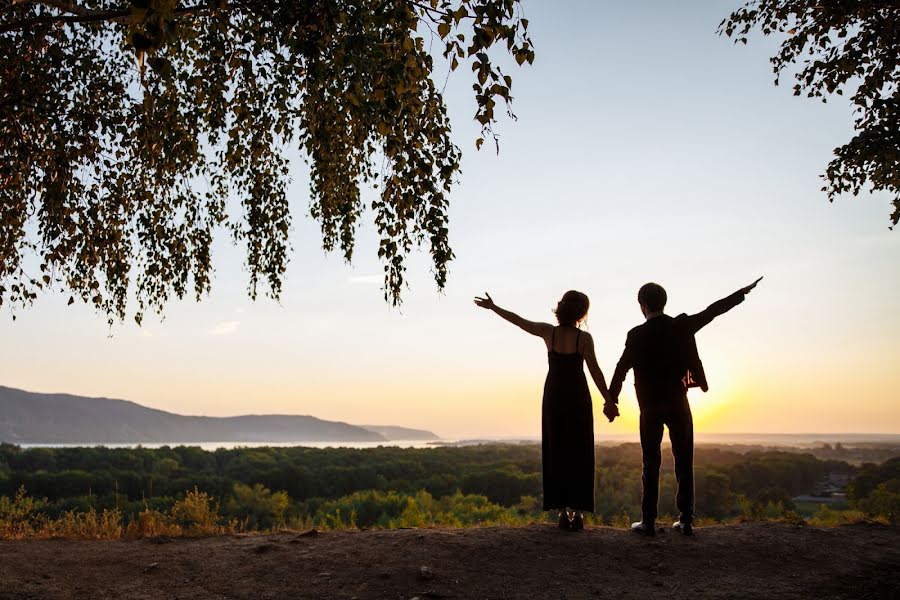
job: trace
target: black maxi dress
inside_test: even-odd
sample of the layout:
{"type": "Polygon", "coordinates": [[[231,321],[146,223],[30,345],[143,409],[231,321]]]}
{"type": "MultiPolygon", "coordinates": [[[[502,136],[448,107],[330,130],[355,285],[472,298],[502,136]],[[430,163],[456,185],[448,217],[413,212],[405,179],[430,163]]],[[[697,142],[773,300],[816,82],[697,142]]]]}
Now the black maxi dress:
{"type": "Polygon", "coordinates": [[[545,383],[542,408],[543,510],[559,510],[567,508],[589,512],[594,512],[594,444],[592,402],[583,364],[583,356],[577,352],[569,354],[554,351],[555,331],[554,327],[551,349],[548,353],[549,368],[545,383]]]}

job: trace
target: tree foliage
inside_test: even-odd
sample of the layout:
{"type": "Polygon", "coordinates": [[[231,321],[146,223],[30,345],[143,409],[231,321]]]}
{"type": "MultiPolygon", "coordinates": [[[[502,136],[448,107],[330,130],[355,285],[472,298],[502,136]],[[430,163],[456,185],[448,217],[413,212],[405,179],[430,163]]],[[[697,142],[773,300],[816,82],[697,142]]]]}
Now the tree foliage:
{"type": "Polygon", "coordinates": [[[434,42],[455,71],[463,61],[471,64],[481,139],[492,135],[499,101],[509,109],[511,80],[494,59],[497,47],[521,65],[535,56],[517,0],[195,0],[0,0],[0,305],[26,305],[47,286],[65,290],[115,319],[125,318],[131,299],[138,323],[147,309],[160,311],[171,297],[201,296],[210,290],[213,236],[222,229],[245,247],[250,295],[279,296],[289,254],[288,150],[300,149],[311,168],[310,213],[320,223],[324,249],[352,257],[355,231],[369,210],[380,237],[379,256],[385,263],[385,298],[397,304],[404,284],[404,259],[423,245],[431,255],[437,287],[444,287],[452,254],[448,239],[448,196],[460,167],[460,150],[450,140],[450,127],[431,52],[434,42]],[[364,185],[379,189],[377,199],[366,206],[360,193],[364,185]]]}
{"type": "Polygon", "coordinates": [[[786,33],[787,37],[771,60],[777,85],[782,74],[793,69],[794,93],[826,101],[831,94],[843,95],[846,90],[855,108],[855,134],[849,142],[834,150],[834,157],[825,169],[823,189],[831,202],[840,194],[847,192],[857,195],[865,189],[888,192],[893,198],[892,224],[900,223],[900,3],[896,0],[752,0],[720,23],[719,33],[746,44],[748,34],[757,27],[763,34],[786,33]]]}
{"type": "MultiPolygon", "coordinates": [[[[208,499],[220,499],[223,516],[243,527],[268,527],[291,519],[330,526],[382,526],[463,525],[472,523],[541,519],[541,447],[535,444],[474,446],[416,449],[385,447],[361,450],[342,448],[238,448],[208,452],[195,447],[131,448],[24,448],[0,443],[0,537],[8,512],[20,487],[41,501],[37,511],[54,520],[69,511],[118,510],[131,518],[148,510],[170,514],[180,529],[220,526],[208,499]],[[194,497],[183,492],[194,489],[194,497]]],[[[852,507],[894,519],[897,513],[880,507],[897,506],[900,458],[858,469],[845,462],[819,458],[807,452],[763,451],[761,447],[745,447],[747,454],[725,447],[698,446],[695,453],[698,516],[723,520],[743,514],[755,518],[774,517],[790,509],[792,496],[812,493],[829,474],[853,476],[849,489],[852,507]]],[[[615,523],[623,515],[640,516],[641,460],[639,443],[597,448],[595,482],[595,522],[615,523]]],[[[672,461],[663,461],[660,482],[660,514],[677,514],[674,498],[676,484],[672,461]]],[[[896,447],[859,449],[868,457],[885,451],[896,455],[896,447]]]]}

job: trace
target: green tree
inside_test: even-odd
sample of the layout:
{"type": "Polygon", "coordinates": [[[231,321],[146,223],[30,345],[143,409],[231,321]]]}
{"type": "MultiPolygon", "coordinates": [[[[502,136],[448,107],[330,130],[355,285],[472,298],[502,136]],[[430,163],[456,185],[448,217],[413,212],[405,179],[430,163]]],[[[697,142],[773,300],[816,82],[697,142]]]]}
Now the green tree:
{"type": "Polygon", "coordinates": [[[900,480],[900,455],[879,464],[868,463],[863,465],[848,486],[848,498],[852,506],[856,506],[861,501],[871,494],[879,484],[892,480],[900,480]]]}
{"type": "Polygon", "coordinates": [[[198,299],[210,290],[212,238],[223,228],[245,249],[250,295],[279,296],[289,251],[288,150],[299,149],[308,159],[311,168],[310,213],[321,225],[324,250],[339,250],[349,262],[358,225],[368,210],[380,237],[379,257],[385,262],[385,299],[398,304],[404,283],[404,259],[416,246],[428,247],[438,288],[443,288],[452,254],[447,230],[449,193],[460,169],[460,150],[451,142],[448,118],[430,49],[434,41],[453,71],[463,63],[471,65],[477,120],[483,128],[477,147],[493,132],[497,102],[510,106],[512,80],[495,61],[494,49],[509,53],[519,65],[535,56],[517,0],[251,0],[245,2],[157,0],[0,1],[0,304],[28,305],[43,288],[60,289],[108,314],[110,322],[126,317],[129,294],[134,296],[138,323],[147,309],[161,311],[168,299],[191,293],[198,299]],[[366,207],[360,193],[367,184],[381,194],[366,207]]]}
{"type": "Polygon", "coordinates": [[[154,465],[154,472],[164,478],[169,478],[173,477],[180,467],[178,461],[172,458],[163,458],[154,465]]]}
{"type": "Polygon", "coordinates": [[[722,519],[730,514],[735,503],[735,497],[731,490],[731,482],[727,476],[718,471],[701,469],[696,471],[696,493],[698,510],[705,516],[709,516],[716,519],[722,519]]]}
{"type": "Polygon", "coordinates": [[[252,486],[236,483],[233,490],[233,496],[226,504],[225,510],[228,515],[236,518],[249,529],[263,529],[270,528],[275,524],[283,521],[285,511],[289,503],[289,497],[285,492],[281,491],[273,493],[269,489],[258,483],[252,486]]]}
{"type": "Polygon", "coordinates": [[[746,44],[749,32],[758,28],[763,35],[787,34],[777,54],[771,58],[776,85],[784,71],[794,71],[794,94],[827,100],[832,94],[841,95],[847,90],[855,109],[855,134],[849,142],[834,150],[834,157],[825,170],[823,190],[831,201],[845,191],[857,196],[861,190],[884,191],[893,196],[892,224],[900,223],[900,80],[898,61],[900,54],[900,3],[896,0],[752,0],[722,21],[718,32],[746,44]]]}
{"type": "Polygon", "coordinates": [[[766,487],[756,492],[753,496],[754,500],[763,505],[780,505],[786,509],[792,510],[795,508],[790,495],[785,489],[777,486],[766,487]]]}
{"type": "Polygon", "coordinates": [[[896,523],[900,522],[900,479],[895,478],[879,484],[876,487],[869,495],[858,502],[857,504],[860,509],[870,514],[877,516],[883,516],[889,519],[891,523],[896,523]]]}

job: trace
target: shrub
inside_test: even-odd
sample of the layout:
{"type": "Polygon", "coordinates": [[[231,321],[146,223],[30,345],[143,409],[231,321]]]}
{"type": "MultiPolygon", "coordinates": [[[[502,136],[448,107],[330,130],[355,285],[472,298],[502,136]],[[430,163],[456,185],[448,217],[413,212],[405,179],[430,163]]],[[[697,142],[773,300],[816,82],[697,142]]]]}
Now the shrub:
{"type": "Polygon", "coordinates": [[[0,537],[11,539],[17,539],[30,536],[34,534],[35,525],[42,526],[40,515],[36,512],[40,507],[40,503],[27,496],[24,487],[19,487],[15,496],[11,498],[4,496],[0,498],[0,537]]]}
{"type": "MultiPolygon", "coordinates": [[[[816,514],[808,520],[809,524],[817,526],[833,526],[872,521],[865,513],[857,510],[833,510],[823,503],[816,514]]],[[[886,519],[882,518],[878,519],[874,521],[886,523],[886,519]]]]}
{"type": "Polygon", "coordinates": [[[171,517],[174,523],[180,527],[184,535],[193,536],[214,535],[222,532],[223,528],[220,523],[221,518],[218,513],[218,507],[210,496],[204,492],[200,492],[196,487],[191,491],[187,492],[183,499],[176,501],[171,511],[171,517]]]}
{"type": "Polygon", "coordinates": [[[69,511],[65,513],[58,519],[46,522],[37,533],[39,537],[59,537],[79,539],[114,540],[123,537],[122,514],[116,510],[104,510],[99,513],[93,509],[84,512],[69,511]]]}

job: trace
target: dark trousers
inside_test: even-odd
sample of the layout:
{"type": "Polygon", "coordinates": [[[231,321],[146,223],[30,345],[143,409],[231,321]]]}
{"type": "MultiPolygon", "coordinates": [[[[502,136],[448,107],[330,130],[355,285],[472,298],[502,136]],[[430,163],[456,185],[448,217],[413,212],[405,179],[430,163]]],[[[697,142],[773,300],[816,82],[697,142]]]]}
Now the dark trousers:
{"type": "Polygon", "coordinates": [[[684,523],[692,523],[694,511],[693,449],[694,445],[693,424],[691,412],[686,400],[677,407],[662,409],[642,409],[640,417],[640,436],[642,451],[643,470],[642,475],[643,492],[642,499],[642,520],[646,523],[654,523],[658,514],[659,474],[661,463],[661,444],[664,426],[668,427],[674,461],[677,486],[676,506],[680,513],[679,520],[684,523]]]}

